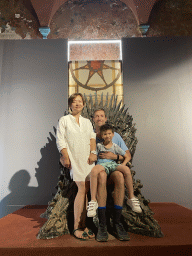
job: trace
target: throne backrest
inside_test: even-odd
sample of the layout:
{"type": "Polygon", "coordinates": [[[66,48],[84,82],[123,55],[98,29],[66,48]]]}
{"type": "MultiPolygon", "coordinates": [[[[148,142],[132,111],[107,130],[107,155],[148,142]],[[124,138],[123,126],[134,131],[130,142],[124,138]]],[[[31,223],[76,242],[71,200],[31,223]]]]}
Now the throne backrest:
{"type": "Polygon", "coordinates": [[[133,119],[131,115],[129,115],[128,110],[122,102],[122,100],[118,103],[117,104],[118,96],[114,97],[114,95],[110,96],[107,94],[105,97],[102,93],[100,97],[98,97],[96,93],[95,95],[84,95],[85,101],[85,106],[81,115],[91,120],[94,127],[93,119],[93,115],[95,110],[99,108],[103,108],[105,110],[107,117],[108,123],[112,125],[113,126],[115,131],[120,134],[128,148],[131,154],[132,159],[136,149],[136,145],[138,141],[135,135],[136,132],[135,123],[133,123],[133,119]]]}

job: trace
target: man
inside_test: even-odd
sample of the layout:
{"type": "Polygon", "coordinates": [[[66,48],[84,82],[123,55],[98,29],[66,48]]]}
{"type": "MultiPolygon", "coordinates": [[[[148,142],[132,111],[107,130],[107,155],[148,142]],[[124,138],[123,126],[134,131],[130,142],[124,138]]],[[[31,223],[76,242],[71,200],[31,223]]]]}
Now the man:
{"type": "MultiPolygon", "coordinates": [[[[124,182],[124,177],[122,173],[115,171],[110,176],[110,178],[114,184],[114,211],[113,215],[114,217],[113,221],[114,227],[114,231],[116,234],[118,239],[128,241],[129,237],[123,226],[120,221],[121,217],[122,208],[124,199],[124,189],[125,191],[124,182]]],[[[100,173],[98,181],[98,192],[97,196],[98,208],[99,226],[98,231],[96,238],[97,241],[107,241],[108,237],[106,221],[106,209],[107,191],[106,187],[107,181],[107,175],[105,171],[100,173]]],[[[106,123],[107,119],[104,109],[97,109],[94,113],[93,120],[95,124],[96,140],[97,143],[102,141],[100,131],[100,127],[106,123]]],[[[123,140],[119,134],[115,132],[112,141],[123,149],[129,156],[129,162],[131,159],[131,155],[128,149],[123,140]]],[[[123,157],[119,155],[115,155],[114,153],[110,152],[100,153],[100,158],[117,160],[123,160],[123,157]]]]}

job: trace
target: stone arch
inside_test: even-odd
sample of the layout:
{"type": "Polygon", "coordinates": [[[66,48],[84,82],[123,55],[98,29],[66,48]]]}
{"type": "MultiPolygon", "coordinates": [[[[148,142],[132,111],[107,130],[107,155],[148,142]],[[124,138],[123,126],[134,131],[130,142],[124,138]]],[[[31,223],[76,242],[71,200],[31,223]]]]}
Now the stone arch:
{"type": "MultiPolygon", "coordinates": [[[[50,1],[44,0],[40,0],[42,1],[36,0],[31,0],[31,2],[35,10],[39,20],[41,26],[49,26],[52,19],[57,10],[68,0],[48,0],[50,1]]],[[[153,5],[159,0],[122,0],[132,11],[139,25],[140,24],[147,23],[150,15],[151,9],[152,11],[153,5]]]]}
{"type": "Polygon", "coordinates": [[[122,0],[122,2],[124,2],[127,6],[128,7],[131,9],[135,17],[138,24],[139,24],[139,19],[136,6],[134,2],[134,0],[122,0]]]}
{"type": "Polygon", "coordinates": [[[85,39],[84,40],[98,39],[102,40],[107,39],[120,39],[124,37],[130,37],[134,36],[139,37],[141,36],[140,32],[138,29],[138,22],[131,8],[122,1],[109,0],[99,1],[91,1],[89,0],[81,1],[71,0],[73,1],[68,1],[62,5],[60,7],[54,15],[50,23],[50,27],[51,31],[48,37],[49,39],[66,38],[73,40],[85,39]]]}
{"type": "Polygon", "coordinates": [[[130,8],[134,14],[138,22],[138,25],[143,24],[149,23],[148,22],[148,20],[152,9],[155,3],[159,1],[160,0],[122,0],[126,5],[130,7],[130,8]]]}
{"type": "Polygon", "coordinates": [[[68,0],[48,0],[50,1],[44,0],[40,0],[42,1],[36,0],[31,0],[31,2],[35,10],[39,20],[41,27],[45,27],[49,26],[50,23],[53,16],[62,4],[63,4],[68,0]]]}

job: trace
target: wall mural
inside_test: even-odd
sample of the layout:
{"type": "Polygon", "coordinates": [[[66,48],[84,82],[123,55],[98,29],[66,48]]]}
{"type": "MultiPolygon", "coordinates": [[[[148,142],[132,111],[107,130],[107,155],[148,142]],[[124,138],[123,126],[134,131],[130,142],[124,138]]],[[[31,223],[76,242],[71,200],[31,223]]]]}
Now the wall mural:
{"type": "Polygon", "coordinates": [[[77,92],[88,95],[86,96],[92,95],[93,100],[96,94],[99,100],[101,96],[101,93],[104,97],[108,94],[109,96],[113,95],[118,97],[118,103],[121,99],[123,104],[123,93],[122,70],[122,62],[118,60],[109,60],[105,61],[69,61],[69,96],[74,93],[77,92]]]}

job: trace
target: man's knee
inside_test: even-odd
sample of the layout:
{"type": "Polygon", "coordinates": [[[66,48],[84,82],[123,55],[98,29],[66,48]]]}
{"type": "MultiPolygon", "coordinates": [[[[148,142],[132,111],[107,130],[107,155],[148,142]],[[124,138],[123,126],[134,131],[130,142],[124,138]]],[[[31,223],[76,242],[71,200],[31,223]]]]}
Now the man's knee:
{"type": "Polygon", "coordinates": [[[114,183],[115,186],[124,186],[124,176],[121,172],[117,171],[116,171],[112,173],[111,178],[114,183]]]}

